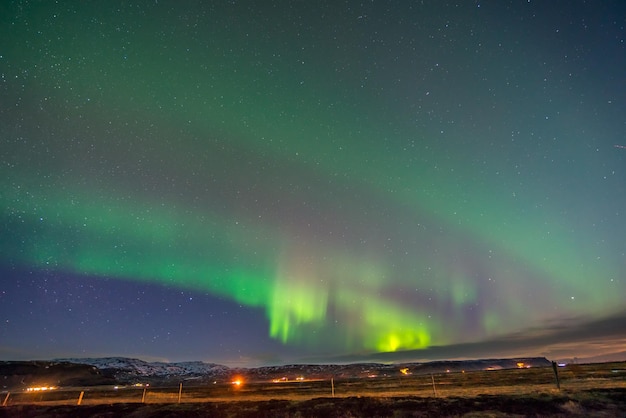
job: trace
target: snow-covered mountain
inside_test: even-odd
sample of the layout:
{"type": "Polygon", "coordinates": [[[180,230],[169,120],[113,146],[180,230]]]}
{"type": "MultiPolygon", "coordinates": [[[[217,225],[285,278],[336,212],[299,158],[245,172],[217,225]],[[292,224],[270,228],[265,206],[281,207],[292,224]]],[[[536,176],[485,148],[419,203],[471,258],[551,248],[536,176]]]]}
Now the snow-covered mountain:
{"type": "Polygon", "coordinates": [[[189,377],[202,376],[225,375],[230,373],[231,369],[226,366],[198,361],[169,363],[165,362],[148,362],[138,359],[118,357],[107,357],[105,358],[75,358],[55,359],[56,362],[64,362],[80,364],[87,364],[96,367],[101,370],[115,371],[140,377],[165,377],[174,376],[189,377]]]}
{"type": "Polygon", "coordinates": [[[96,367],[104,373],[113,375],[117,379],[123,382],[127,382],[147,378],[151,380],[169,380],[173,379],[184,380],[196,379],[200,378],[209,380],[222,379],[228,378],[233,372],[229,367],[213,363],[207,363],[200,361],[191,361],[174,363],[156,362],[149,362],[142,360],[132,358],[118,357],[104,357],[102,358],[73,358],[55,359],[54,362],[62,362],[78,364],[86,364],[96,367]]]}

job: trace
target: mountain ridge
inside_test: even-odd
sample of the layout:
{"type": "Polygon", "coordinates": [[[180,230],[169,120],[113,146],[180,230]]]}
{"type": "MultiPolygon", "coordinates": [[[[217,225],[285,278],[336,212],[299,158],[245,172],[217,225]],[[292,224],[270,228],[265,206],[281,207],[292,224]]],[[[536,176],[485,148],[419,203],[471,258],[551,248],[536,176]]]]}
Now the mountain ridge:
{"type": "Polygon", "coordinates": [[[544,357],[464,360],[447,360],[426,362],[382,363],[318,364],[294,364],[248,368],[227,366],[199,361],[175,362],[150,362],[138,359],[122,357],[104,357],[100,358],[62,358],[49,361],[8,361],[0,362],[0,377],[4,390],[25,389],[33,385],[74,386],[119,385],[142,385],[161,386],[176,385],[183,382],[189,384],[200,385],[212,383],[228,383],[236,377],[244,379],[249,382],[260,381],[295,381],[301,379],[350,379],[399,376],[403,374],[419,375],[484,370],[495,370],[532,367],[548,367],[553,363],[544,357]]]}

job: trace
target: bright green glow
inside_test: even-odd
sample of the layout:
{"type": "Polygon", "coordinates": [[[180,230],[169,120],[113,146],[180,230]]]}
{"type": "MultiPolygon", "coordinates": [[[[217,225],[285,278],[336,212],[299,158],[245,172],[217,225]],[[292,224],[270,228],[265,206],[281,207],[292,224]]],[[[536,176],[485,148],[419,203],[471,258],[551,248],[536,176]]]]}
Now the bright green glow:
{"type": "Polygon", "coordinates": [[[419,349],[428,347],[430,343],[430,335],[426,330],[422,329],[412,329],[398,330],[393,330],[384,335],[381,336],[379,342],[376,344],[375,349],[380,352],[393,352],[399,350],[419,349]]]}
{"type": "Polygon", "coordinates": [[[381,281],[378,285],[357,290],[345,287],[336,290],[336,301],[339,306],[347,311],[343,316],[348,318],[347,333],[347,345],[352,346],[351,341],[355,340],[361,342],[365,348],[374,351],[391,351],[417,349],[428,347],[434,334],[440,335],[438,321],[419,314],[420,307],[405,306],[376,297],[378,290],[383,284],[381,281]],[[352,327],[350,321],[356,321],[364,326],[352,327]]]}
{"type": "MultiPolygon", "coordinates": [[[[374,347],[368,347],[380,352],[391,352],[399,350],[419,349],[429,347],[431,338],[428,331],[425,326],[409,327],[398,329],[394,326],[386,323],[379,324],[381,329],[392,329],[389,331],[381,331],[377,341],[374,347]]],[[[402,319],[402,316],[396,319],[402,319]]]]}
{"type": "Polygon", "coordinates": [[[288,281],[279,281],[275,286],[273,294],[270,300],[269,312],[270,324],[270,335],[286,343],[296,337],[299,326],[306,324],[322,325],[326,315],[328,295],[325,289],[320,289],[314,286],[292,284],[288,281]]]}
{"type": "Polygon", "coordinates": [[[322,326],[326,317],[329,295],[328,288],[319,284],[323,278],[306,259],[295,256],[280,264],[274,284],[273,292],[268,302],[268,314],[270,321],[270,336],[278,339],[284,343],[297,339],[303,325],[322,326]]]}

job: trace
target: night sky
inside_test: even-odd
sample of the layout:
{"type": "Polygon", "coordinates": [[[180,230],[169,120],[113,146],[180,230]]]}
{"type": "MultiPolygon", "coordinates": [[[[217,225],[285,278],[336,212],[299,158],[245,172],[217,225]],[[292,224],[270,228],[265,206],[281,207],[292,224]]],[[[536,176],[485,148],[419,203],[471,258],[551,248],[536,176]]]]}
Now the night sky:
{"type": "Polygon", "coordinates": [[[247,366],[290,362],[385,361],[517,356],[580,357],[626,351],[626,5],[622,0],[350,1],[1,1],[0,15],[0,360],[122,356],[171,361],[196,360],[247,366]]]}

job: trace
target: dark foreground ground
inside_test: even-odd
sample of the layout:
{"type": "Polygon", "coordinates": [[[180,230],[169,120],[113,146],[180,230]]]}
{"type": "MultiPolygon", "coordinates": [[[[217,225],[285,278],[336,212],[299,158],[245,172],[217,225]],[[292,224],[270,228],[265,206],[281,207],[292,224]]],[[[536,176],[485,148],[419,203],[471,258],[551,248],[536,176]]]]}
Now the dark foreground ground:
{"type": "Polygon", "coordinates": [[[560,389],[555,387],[555,373],[551,366],[491,371],[449,372],[427,375],[403,375],[399,373],[371,378],[287,381],[278,383],[264,381],[248,382],[238,385],[228,383],[193,386],[191,382],[169,387],[136,386],[115,388],[111,386],[87,387],[68,387],[42,392],[19,391],[0,393],[0,417],[40,418],[63,417],[129,417],[134,418],[161,417],[268,417],[276,418],[337,417],[575,417],[613,417],[626,418],[626,362],[582,365],[570,365],[559,369],[560,389]]]}
{"type": "Polygon", "coordinates": [[[40,418],[55,417],[129,417],[134,418],[161,417],[269,417],[275,418],[300,417],[459,417],[619,417],[626,418],[626,388],[613,388],[609,389],[586,390],[573,393],[538,393],[534,395],[481,395],[473,397],[364,397],[318,398],[307,400],[283,400],[170,403],[155,404],[123,403],[78,406],[62,405],[17,405],[0,408],[0,417],[40,418]]]}

